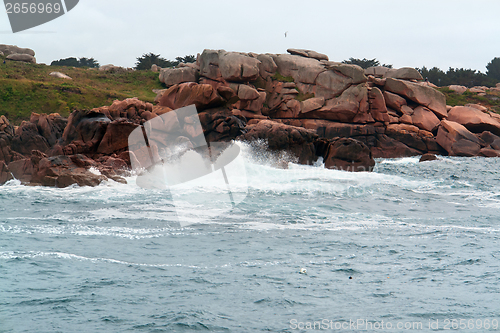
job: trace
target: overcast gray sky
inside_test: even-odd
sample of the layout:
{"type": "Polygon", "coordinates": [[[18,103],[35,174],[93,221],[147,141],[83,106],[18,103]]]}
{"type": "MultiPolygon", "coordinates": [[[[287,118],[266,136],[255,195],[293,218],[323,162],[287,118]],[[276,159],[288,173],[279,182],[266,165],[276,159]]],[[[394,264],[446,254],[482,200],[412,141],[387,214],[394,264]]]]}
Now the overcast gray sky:
{"type": "Polygon", "coordinates": [[[24,32],[12,34],[5,9],[0,11],[0,44],[13,44],[34,49],[38,62],[50,64],[53,60],[70,57],[93,57],[102,65],[111,63],[132,68],[137,57],[150,51],[172,60],[177,56],[201,53],[205,48],[262,53],[286,53],[286,48],[303,48],[325,53],[335,62],[350,58],[377,58],[380,62],[400,67],[436,66],[445,70],[449,67],[470,68],[485,72],[487,63],[495,57],[500,57],[500,0],[420,0],[416,1],[398,0],[322,0],[258,0],[248,1],[226,0],[192,0],[188,1],[152,0],[82,0],[74,9],[58,19],[24,32]]]}

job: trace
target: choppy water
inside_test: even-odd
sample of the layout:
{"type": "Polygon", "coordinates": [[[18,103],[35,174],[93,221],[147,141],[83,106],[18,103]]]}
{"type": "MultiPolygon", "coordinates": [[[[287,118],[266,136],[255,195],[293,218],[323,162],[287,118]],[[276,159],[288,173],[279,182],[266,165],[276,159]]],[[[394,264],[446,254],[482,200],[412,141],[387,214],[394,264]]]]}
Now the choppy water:
{"type": "Polygon", "coordinates": [[[282,332],[307,331],[307,324],[327,320],[329,331],[362,331],[366,326],[347,326],[348,321],[365,320],[373,323],[391,323],[394,331],[406,331],[396,326],[423,323],[412,331],[431,331],[430,323],[443,330],[455,320],[471,325],[465,331],[484,332],[484,325],[492,331],[500,319],[500,159],[450,158],[418,164],[418,158],[379,160],[374,173],[351,173],[292,165],[287,171],[248,161],[247,170],[249,191],[246,199],[232,211],[206,223],[180,226],[176,220],[174,206],[166,192],[140,189],[130,177],[128,186],[112,182],[93,188],[58,189],[20,186],[14,181],[0,189],[0,332],[181,332],[196,331],[219,332],[282,332]]]}

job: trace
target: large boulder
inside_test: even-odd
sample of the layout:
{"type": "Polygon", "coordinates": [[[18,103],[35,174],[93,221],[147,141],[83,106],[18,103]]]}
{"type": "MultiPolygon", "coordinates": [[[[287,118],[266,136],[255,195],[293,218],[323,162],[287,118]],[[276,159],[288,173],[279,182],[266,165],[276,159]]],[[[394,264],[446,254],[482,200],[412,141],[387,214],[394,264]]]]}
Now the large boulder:
{"type": "Polygon", "coordinates": [[[12,140],[11,148],[15,151],[24,155],[29,155],[32,150],[37,150],[45,152],[50,148],[50,145],[46,138],[42,136],[39,132],[36,124],[28,121],[23,121],[16,131],[15,136],[12,140]]]}
{"type": "Polygon", "coordinates": [[[433,132],[440,125],[440,121],[437,117],[432,111],[427,108],[422,106],[418,106],[418,107],[414,109],[413,113],[411,116],[413,125],[414,125],[421,129],[425,130],[429,132],[433,132]]]}
{"type": "Polygon", "coordinates": [[[305,113],[312,111],[317,110],[324,106],[325,100],[323,97],[316,97],[314,98],[310,98],[305,100],[301,102],[301,110],[304,114],[305,113]]]}
{"type": "MultiPolygon", "coordinates": [[[[403,143],[410,148],[416,149],[421,152],[426,152],[428,149],[426,142],[424,142],[422,133],[417,126],[406,124],[389,124],[386,129],[385,134],[391,138],[403,143]]],[[[432,134],[429,135],[432,136],[432,134]]]]}
{"type": "Polygon", "coordinates": [[[486,146],[490,146],[492,148],[496,150],[500,150],[500,137],[488,131],[484,131],[486,132],[481,133],[480,138],[481,139],[483,140],[486,146]]]}
{"type": "MultiPolygon", "coordinates": [[[[213,50],[205,49],[199,58],[200,66],[200,75],[207,78],[218,81],[222,79],[222,75],[219,68],[219,50],[213,50]]],[[[224,52],[226,51],[221,50],[224,52]]]]}
{"type": "Polygon", "coordinates": [[[243,82],[252,81],[258,78],[260,71],[259,65],[262,63],[258,59],[254,58],[242,53],[230,52],[219,52],[219,69],[223,79],[228,81],[237,82],[243,82]]]}
{"type": "Polygon", "coordinates": [[[394,69],[389,69],[384,75],[385,78],[392,78],[406,80],[416,80],[420,81],[424,79],[423,78],[421,74],[414,68],[408,67],[402,67],[404,68],[394,69]]]}
{"type": "Polygon", "coordinates": [[[231,111],[224,109],[213,109],[207,110],[198,114],[205,138],[207,142],[214,142],[229,141],[234,139],[245,132],[245,118],[239,115],[235,115],[239,112],[235,110],[231,111]]]}
{"type": "Polygon", "coordinates": [[[329,145],[327,153],[325,155],[324,162],[326,168],[333,169],[356,172],[365,171],[372,171],[375,165],[375,161],[372,157],[370,150],[365,144],[357,140],[350,138],[340,138],[329,145]]]}
{"type": "Polygon", "coordinates": [[[370,137],[381,131],[383,134],[384,128],[382,127],[377,127],[367,124],[353,124],[337,122],[327,120],[309,119],[302,119],[298,120],[294,119],[286,123],[294,125],[294,123],[298,122],[297,126],[301,126],[307,129],[314,130],[318,135],[320,137],[328,139],[334,139],[340,137],[350,137],[357,138],[370,137]]]}
{"type": "Polygon", "coordinates": [[[330,99],[338,96],[350,86],[353,82],[352,78],[346,76],[337,72],[330,70],[319,73],[316,79],[315,88],[313,91],[316,97],[323,97],[326,99],[330,99]]]}
{"type": "Polygon", "coordinates": [[[237,86],[237,95],[240,100],[254,100],[260,97],[259,91],[258,90],[247,85],[242,84],[237,86]]]}
{"type": "Polygon", "coordinates": [[[14,134],[14,128],[10,123],[8,119],[3,115],[1,115],[0,118],[0,132],[4,132],[7,135],[13,136],[14,134]]]}
{"type": "Polygon", "coordinates": [[[464,106],[455,106],[448,112],[448,116],[447,120],[456,122],[465,126],[469,130],[475,133],[480,133],[485,131],[489,131],[497,135],[500,135],[500,123],[494,118],[490,116],[490,114],[481,111],[475,108],[464,106]]]}
{"type": "Polygon", "coordinates": [[[7,60],[17,61],[29,63],[36,63],[36,58],[28,54],[21,54],[13,53],[15,54],[11,54],[6,57],[7,60]]]}
{"type": "Polygon", "coordinates": [[[113,65],[114,64],[108,64],[99,67],[99,71],[103,72],[112,73],[125,73],[128,71],[130,71],[126,68],[122,67],[113,65]]]}
{"type": "Polygon", "coordinates": [[[383,92],[384,97],[387,107],[388,107],[399,112],[403,112],[402,107],[407,105],[407,103],[406,99],[396,94],[386,91],[383,92]]]}
{"type": "Polygon", "coordinates": [[[34,172],[34,167],[32,162],[30,158],[25,158],[19,160],[13,161],[8,164],[8,168],[14,178],[24,183],[30,183],[34,172]]]}
{"type": "Polygon", "coordinates": [[[173,86],[163,93],[159,105],[168,107],[174,110],[189,105],[195,104],[199,112],[206,109],[223,105],[224,101],[213,86],[206,84],[199,84],[192,82],[188,83],[184,83],[173,86]]]}
{"type": "Polygon", "coordinates": [[[384,122],[389,122],[389,117],[385,99],[383,94],[381,90],[377,87],[373,87],[369,92],[368,96],[369,100],[370,113],[375,121],[384,122]]]}
{"type": "Polygon", "coordinates": [[[128,148],[128,142],[129,136],[131,132],[139,126],[133,123],[115,121],[108,124],[106,130],[106,131],[97,149],[97,153],[106,154],[118,153],[128,148]]]}
{"type": "Polygon", "coordinates": [[[390,68],[383,66],[373,66],[364,70],[365,75],[370,75],[376,77],[383,77],[390,69],[390,68]]]}
{"type": "Polygon", "coordinates": [[[198,71],[196,69],[189,67],[181,67],[179,68],[165,68],[161,69],[159,76],[159,80],[164,83],[167,87],[186,82],[197,82],[198,71]]]}
{"type": "Polygon", "coordinates": [[[409,147],[403,143],[392,138],[384,134],[376,134],[376,145],[370,149],[374,158],[394,158],[414,156],[423,154],[418,150],[409,147]]]}
{"type": "Polygon", "coordinates": [[[323,119],[344,122],[352,122],[359,113],[367,113],[369,108],[368,99],[368,92],[367,87],[363,84],[352,86],[345,90],[340,97],[326,101],[326,105],[319,109],[304,113],[303,109],[299,116],[299,117],[304,118],[323,119]]]}
{"type": "Polygon", "coordinates": [[[351,84],[358,84],[366,82],[369,79],[365,75],[363,70],[360,66],[335,62],[331,62],[322,62],[325,66],[328,69],[341,74],[351,79],[351,84]]]}
{"type": "Polygon", "coordinates": [[[265,79],[275,74],[278,68],[271,55],[265,54],[261,54],[257,56],[257,58],[260,62],[259,66],[260,72],[260,76],[265,79]]]}
{"type": "Polygon", "coordinates": [[[484,142],[477,137],[461,124],[452,121],[442,120],[436,138],[437,143],[447,151],[450,156],[477,156],[482,146],[484,146],[484,142]]]}
{"type": "Polygon", "coordinates": [[[468,90],[467,87],[459,85],[449,85],[448,88],[453,91],[457,93],[458,94],[462,94],[468,90]]]}
{"type": "Polygon", "coordinates": [[[17,46],[13,45],[10,45],[0,44],[0,52],[1,52],[6,56],[13,54],[25,54],[29,55],[33,57],[35,56],[35,52],[31,49],[27,48],[21,48],[17,46]]]}
{"type": "Polygon", "coordinates": [[[80,186],[97,186],[103,181],[107,180],[107,177],[93,173],[88,170],[91,166],[96,166],[96,162],[82,155],[73,155],[71,156],[65,156],[43,157],[35,164],[36,170],[32,178],[31,182],[38,183],[44,186],[50,186],[62,188],[76,184],[80,186]]]}
{"type": "Polygon", "coordinates": [[[295,82],[299,82],[309,84],[314,84],[320,73],[325,72],[326,68],[318,60],[295,55],[280,54],[278,55],[274,55],[273,59],[276,64],[278,68],[278,72],[285,77],[292,77],[295,82]]]}
{"type": "Polygon", "coordinates": [[[387,78],[384,88],[391,92],[405,97],[432,110],[441,119],[447,117],[446,98],[444,94],[433,88],[417,84],[412,82],[391,78],[387,78]]]}
{"type": "Polygon", "coordinates": [[[68,123],[64,130],[62,137],[62,145],[68,145],[75,141],[79,141],[84,143],[88,146],[88,151],[72,152],[73,153],[86,153],[94,151],[101,141],[111,120],[104,114],[95,110],[76,110],[69,116],[68,123]]]}
{"type": "Polygon", "coordinates": [[[317,134],[313,131],[299,127],[287,125],[269,120],[262,120],[255,124],[246,126],[247,132],[237,139],[250,142],[264,139],[268,144],[268,148],[273,151],[286,151],[296,156],[300,164],[312,164],[317,158],[314,143],[318,138],[317,134]]]}
{"type": "Polygon", "coordinates": [[[50,147],[54,146],[62,136],[65,128],[67,124],[67,119],[62,117],[58,113],[54,113],[49,115],[43,114],[32,113],[30,118],[30,122],[36,124],[38,131],[38,133],[46,139],[50,147]]]}
{"type": "Polygon", "coordinates": [[[296,55],[308,58],[311,58],[319,60],[324,60],[328,61],[329,60],[327,55],[316,52],[317,51],[302,49],[297,49],[289,48],[291,49],[287,49],[287,52],[293,55],[296,55]]]}
{"type": "Polygon", "coordinates": [[[4,184],[8,181],[13,179],[13,177],[10,171],[7,166],[3,160],[0,160],[0,185],[2,185],[4,184]]]}
{"type": "Polygon", "coordinates": [[[50,75],[48,76],[51,76],[57,78],[69,80],[72,80],[72,78],[67,75],[60,72],[52,72],[48,74],[50,75]]]}
{"type": "Polygon", "coordinates": [[[0,137],[0,161],[4,161],[7,163],[11,162],[12,158],[12,152],[10,146],[10,141],[8,137],[0,137]]]}

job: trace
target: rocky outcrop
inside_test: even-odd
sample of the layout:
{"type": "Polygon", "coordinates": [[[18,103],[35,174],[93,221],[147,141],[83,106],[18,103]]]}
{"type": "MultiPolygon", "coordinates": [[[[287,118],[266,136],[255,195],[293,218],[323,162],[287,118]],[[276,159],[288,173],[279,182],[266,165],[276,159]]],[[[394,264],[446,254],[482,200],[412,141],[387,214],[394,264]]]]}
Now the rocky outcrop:
{"type": "Polygon", "coordinates": [[[172,86],[176,84],[188,82],[196,82],[198,78],[198,72],[195,68],[187,67],[183,67],[179,68],[164,68],[160,70],[159,80],[163,83],[168,87],[172,86]]]}
{"type": "Polygon", "coordinates": [[[477,156],[481,148],[485,146],[485,143],[468,130],[462,125],[452,121],[442,120],[436,138],[436,140],[440,146],[444,148],[450,156],[477,156]]]}
{"type": "Polygon", "coordinates": [[[287,151],[293,153],[298,159],[298,163],[305,164],[311,164],[316,161],[318,157],[315,148],[314,143],[318,137],[314,131],[309,130],[299,127],[287,125],[269,120],[263,120],[254,124],[248,125],[246,129],[247,132],[238,138],[239,140],[250,141],[265,140],[268,144],[269,150],[280,151],[287,151]]]}
{"type": "Polygon", "coordinates": [[[52,72],[48,75],[56,78],[66,79],[68,80],[72,80],[72,78],[65,74],[58,72],[52,72]]]}
{"type": "Polygon", "coordinates": [[[114,73],[124,73],[132,70],[130,69],[118,66],[116,66],[112,64],[108,64],[99,67],[99,71],[103,72],[114,73]]]}
{"type": "Polygon", "coordinates": [[[457,93],[458,94],[462,94],[468,90],[467,87],[459,85],[449,85],[448,88],[453,91],[457,93]]]}
{"type": "Polygon", "coordinates": [[[428,153],[423,155],[422,155],[420,159],[419,158],[419,162],[423,162],[430,161],[438,160],[437,156],[433,154],[428,153]]]}
{"type": "Polygon", "coordinates": [[[67,120],[56,114],[46,115],[33,114],[31,119],[14,128],[5,117],[0,117],[0,160],[4,162],[2,180],[10,172],[21,181],[58,186],[69,184],[95,184],[105,179],[123,180],[117,175],[137,161],[141,151],[130,152],[129,135],[135,130],[156,124],[161,126],[150,133],[153,150],[149,152],[158,154],[169,147],[172,140],[195,147],[194,140],[202,135],[208,143],[236,140],[266,142],[270,151],[286,151],[300,163],[310,164],[322,157],[327,168],[355,171],[371,171],[374,165],[374,158],[389,158],[428,154],[442,154],[456,156],[500,156],[500,116],[479,105],[470,105],[463,107],[447,107],[445,96],[423,80],[417,71],[410,68],[392,69],[377,67],[364,70],[358,66],[329,61],[327,56],[310,50],[290,49],[288,54],[261,54],[205,50],[194,64],[182,64],[172,69],[161,69],[159,78],[168,88],[157,91],[156,105],[131,98],[91,110],[74,111],[67,120]],[[180,119],[170,111],[195,104],[202,127],[193,119],[180,119]],[[169,128],[179,127],[183,137],[169,137],[169,128]],[[89,167],[99,171],[100,175],[91,172],[87,173],[89,167]]]}
{"type": "Polygon", "coordinates": [[[14,53],[9,55],[5,58],[8,60],[24,62],[29,63],[36,63],[36,58],[28,54],[22,54],[14,53]]]}
{"type": "Polygon", "coordinates": [[[357,172],[372,171],[375,165],[375,161],[372,157],[370,150],[366,145],[361,142],[351,138],[340,138],[329,144],[324,160],[325,168],[357,172]]]}
{"type": "Polygon", "coordinates": [[[0,52],[1,52],[6,56],[13,54],[24,54],[29,55],[33,57],[35,56],[35,52],[31,49],[27,48],[21,48],[17,46],[13,45],[10,45],[0,44],[0,52]]]}
{"type": "Polygon", "coordinates": [[[287,52],[293,55],[297,55],[302,56],[308,58],[312,58],[318,60],[324,60],[328,61],[329,59],[327,55],[323,54],[317,52],[312,50],[296,49],[288,49],[287,52]]]}
{"type": "MultiPolygon", "coordinates": [[[[238,110],[245,118],[258,120],[264,118],[303,126],[312,125],[310,120],[329,121],[327,132],[323,126],[311,126],[321,138],[325,132],[334,133],[336,129],[348,136],[352,127],[366,127],[362,132],[367,133],[354,137],[370,148],[375,157],[399,157],[403,154],[410,155],[446,152],[437,144],[435,136],[441,120],[448,117],[445,96],[431,86],[423,83],[421,75],[413,68],[391,69],[385,68],[375,68],[364,70],[357,66],[333,62],[308,50],[289,49],[289,54],[247,54],[237,53],[231,54],[222,50],[206,50],[199,56],[200,76],[199,83],[211,85],[220,96],[224,96],[222,103],[229,109],[238,110]],[[224,59],[231,59],[231,68],[246,68],[247,77],[231,76],[220,69],[224,59]],[[397,124],[412,125],[413,131],[394,132],[394,127],[385,134],[390,125],[397,124]],[[384,147],[395,146],[399,148],[387,151],[384,147]],[[372,128],[377,128],[376,134],[372,128]]],[[[171,103],[164,105],[175,106],[171,103]]]]}
{"type": "Polygon", "coordinates": [[[447,117],[446,102],[445,96],[440,92],[430,87],[424,86],[408,81],[391,78],[387,78],[384,86],[385,90],[405,97],[417,103],[430,109],[441,119],[447,117]]]}
{"type": "Polygon", "coordinates": [[[402,67],[404,68],[396,69],[389,69],[384,73],[383,77],[386,78],[392,78],[406,80],[415,80],[422,81],[423,79],[422,75],[414,68],[406,67],[402,67]]]}
{"type": "Polygon", "coordinates": [[[13,179],[13,177],[10,171],[7,166],[3,160],[0,160],[0,185],[4,185],[8,181],[13,179]]]}
{"type": "Polygon", "coordinates": [[[218,94],[216,89],[212,85],[206,84],[200,84],[191,82],[172,86],[172,87],[164,92],[159,102],[160,106],[168,107],[172,109],[177,109],[186,106],[194,104],[199,111],[212,107],[217,107],[223,105],[223,98],[218,94]]]}
{"type": "Polygon", "coordinates": [[[497,135],[500,135],[500,122],[489,114],[483,112],[478,109],[473,107],[461,106],[456,106],[451,109],[448,116],[447,120],[456,122],[460,124],[465,126],[469,131],[476,133],[481,133],[485,131],[489,131],[497,135]]]}
{"type": "Polygon", "coordinates": [[[33,151],[31,157],[8,164],[9,168],[15,178],[20,180],[24,183],[36,184],[63,188],[75,184],[82,186],[97,186],[108,177],[89,171],[89,167],[96,167],[97,163],[83,155],[61,156],[49,157],[41,152],[37,151],[33,151]]]}

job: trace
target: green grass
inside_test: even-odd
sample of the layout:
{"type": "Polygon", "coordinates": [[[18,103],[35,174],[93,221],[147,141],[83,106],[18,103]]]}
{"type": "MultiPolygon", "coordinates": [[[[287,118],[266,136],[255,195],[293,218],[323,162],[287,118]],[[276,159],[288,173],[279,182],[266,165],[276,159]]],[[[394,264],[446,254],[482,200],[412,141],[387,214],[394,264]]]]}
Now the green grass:
{"type": "Polygon", "coordinates": [[[298,88],[294,88],[300,93],[294,98],[297,100],[301,102],[302,102],[308,99],[313,98],[316,96],[312,93],[305,93],[301,92],[298,88]]]}
{"type": "Polygon", "coordinates": [[[284,76],[277,72],[272,76],[272,79],[283,82],[294,82],[294,81],[293,77],[289,76],[284,76]]]}
{"type": "Polygon", "coordinates": [[[3,58],[0,56],[0,115],[5,115],[13,124],[18,124],[23,120],[29,119],[32,112],[41,113],[52,113],[56,112],[67,117],[74,109],[89,109],[110,104],[116,99],[123,99],[131,97],[136,97],[144,101],[153,102],[156,96],[151,89],[164,89],[165,87],[158,79],[158,74],[150,71],[138,71],[122,73],[105,73],[95,70],[89,70],[85,68],[60,67],[9,61],[3,64],[3,58]],[[73,80],[60,79],[49,76],[49,73],[57,71],[61,72],[73,78],[73,80]]]}
{"type": "Polygon", "coordinates": [[[442,92],[446,96],[447,104],[451,106],[464,105],[471,103],[474,104],[479,104],[494,110],[495,112],[500,113],[500,93],[497,93],[489,91],[486,92],[486,96],[481,96],[477,93],[473,93],[468,90],[462,94],[457,93],[447,87],[442,87],[437,89],[442,92]]]}

